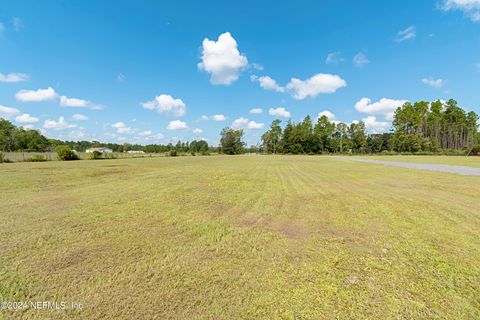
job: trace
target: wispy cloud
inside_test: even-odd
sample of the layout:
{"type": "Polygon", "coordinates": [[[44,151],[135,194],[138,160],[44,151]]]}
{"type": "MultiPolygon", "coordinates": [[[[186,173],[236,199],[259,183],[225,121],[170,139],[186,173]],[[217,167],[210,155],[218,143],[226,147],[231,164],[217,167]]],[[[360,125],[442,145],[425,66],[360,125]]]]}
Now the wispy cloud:
{"type": "Polygon", "coordinates": [[[327,55],[325,62],[327,64],[337,64],[343,62],[345,59],[342,58],[340,52],[332,52],[327,55]]]}
{"type": "Polygon", "coordinates": [[[8,82],[12,83],[26,81],[29,79],[29,75],[24,73],[12,73],[6,74],[0,73],[0,82],[8,82]]]}
{"type": "Polygon", "coordinates": [[[414,26],[410,26],[405,29],[398,32],[395,39],[396,42],[402,42],[407,40],[412,39],[416,37],[416,29],[414,26]]]}
{"type": "Polygon", "coordinates": [[[474,22],[480,22],[480,0],[444,0],[440,6],[441,10],[447,11],[460,10],[469,18],[474,22]]]}
{"type": "Polygon", "coordinates": [[[353,62],[356,67],[361,67],[365,65],[370,63],[370,61],[367,57],[365,53],[361,52],[360,52],[356,54],[353,59],[353,62]]]}

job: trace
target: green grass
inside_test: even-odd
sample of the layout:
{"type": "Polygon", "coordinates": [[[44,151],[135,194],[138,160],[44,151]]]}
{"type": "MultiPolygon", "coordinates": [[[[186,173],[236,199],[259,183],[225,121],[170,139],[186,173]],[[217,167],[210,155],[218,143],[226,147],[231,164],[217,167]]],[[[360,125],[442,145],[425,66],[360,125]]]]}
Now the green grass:
{"type": "Polygon", "coordinates": [[[61,301],[82,303],[83,310],[48,310],[0,311],[5,318],[54,319],[356,319],[480,319],[480,229],[479,178],[345,161],[327,157],[303,156],[218,156],[4,164],[0,166],[0,301],[61,301]]]}
{"type": "Polygon", "coordinates": [[[454,156],[419,156],[415,155],[409,156],[400,155],[386,156],[373,155],[371,156],[362,156],[362,158],[379,160],[392,161],[406,162],[427,163],[447,165],[463,166],[476,167],[480,167],[480,157],[454,156]]]}

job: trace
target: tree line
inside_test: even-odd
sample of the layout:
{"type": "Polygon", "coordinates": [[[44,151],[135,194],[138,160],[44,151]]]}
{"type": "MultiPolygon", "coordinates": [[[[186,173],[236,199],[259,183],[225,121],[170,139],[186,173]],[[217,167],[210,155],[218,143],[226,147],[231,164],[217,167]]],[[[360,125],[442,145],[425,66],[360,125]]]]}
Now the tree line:
{"type": "Polygon", "coordinates": [[[64,141],[56,139],[49,139],[41,134],[38,130],[29,129],[25,129],[21,127],[17,127],[7,120],[0,118],[0,151],[10,152],[21,151],[31,151],[42,152],[55,151],[58,146],[66,146],[73,150],[83,152],[87,149],[94,147],[105,147],[110,149],[114,152],[124,152],[132,150],[136,150],[143,151],[147,153],[160,153],[169,152],[173,150],[179,153],[186,153],[190,152],[201,153],[217,152],[219,148],[209,146],[207,142],[203,140],[195,140],[188,142],[179,141],[175,144],[170,143],[166,144],[150,144],[146,145],[123,143],[125,144],[108,143],[104,143],[97,141],[64,141]]]}
{"type": "Polygon", "coordinates": [[[365,125],[362,121],[348,124],[330,120],[325,116],[320,117],[314,122],[308,114],[299,124],[289,120],[282,129],[282,120],[276,119],[262,136],[260,147],[247,147],[243,141],[244,131],[226,127],[220,132],[220,143],[218,147],[211,146],[204,140],[185,142],[179,141],[175,144],[151,144],[147,145],[131,144],[102,143],[98,141],[66,141],[45,138],[39,131],[17,127],[7,120],[0,118],[0,151],[53,151],[59,146],[66,146],[80,152],[92,147],[107,147],[116,152],[125,152],[131,150],[139,150],[148,153],[160,153],[174,151],[181,153],[201,153],[220,152],[226,154],[238,154],[248,152],[295,154],[347,153],[418,152],[434,152],[469,150],[480,145],[480,134],[478,130],[479,117],[474,111],[467,112],[458,106],[456,100],[443,101],[406,103],[395,111],[391,131],[384,133],[367,133],[365,125]]]}
{"type": "Polygon", "coordinates": [[[395,111],[392,131],[387,133],[375,134],[367,134],[364,122],[357,122],[349,124],[331,121],[325,116],[319,117],[314,125],[311,116],[306,116],[299,124],[288,120],[284,128],[281,127],[281,120],[274,120],[268,131],[262,135],[262,148],[266,153],[301,154],[339,153],[347,152],[352,153],[408,152],[432,152],[468,150],[480,143],[480,134],[478,130],[478,123],[479,117],[474,111],[467,112],[458,106],[456,100],[450,100],[444,104],[443,101],[406,103],[395,111]]]}

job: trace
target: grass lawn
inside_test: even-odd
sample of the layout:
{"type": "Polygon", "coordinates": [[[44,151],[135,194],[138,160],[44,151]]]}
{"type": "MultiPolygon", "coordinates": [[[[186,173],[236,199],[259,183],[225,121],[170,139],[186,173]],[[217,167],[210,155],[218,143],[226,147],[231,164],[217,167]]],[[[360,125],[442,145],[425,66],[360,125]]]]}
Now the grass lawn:
{"type": "Polygon", "coordinates": [[[427,163],[447,165],[463,166],[476,167],[480,167],[480,157],[454,156],[427,156],[407,155],[381,156],[376,155],[372,156],[361,156],[361,158],[378,160],[393,161],[406,162],[427,163]]]}
{"type": "MultiPolygon", "coordinates": [[[[216,156],[6,164],[0,166],[0,301],[59,301],[82,303],[82,310],[0,310],[0,318],[57,319],[347,319],[480,319],[480,178],[346,161],[316,156],[216,156]]],[[[413,157],[430,161],[434,164],[440,157],[413,157]]]]}

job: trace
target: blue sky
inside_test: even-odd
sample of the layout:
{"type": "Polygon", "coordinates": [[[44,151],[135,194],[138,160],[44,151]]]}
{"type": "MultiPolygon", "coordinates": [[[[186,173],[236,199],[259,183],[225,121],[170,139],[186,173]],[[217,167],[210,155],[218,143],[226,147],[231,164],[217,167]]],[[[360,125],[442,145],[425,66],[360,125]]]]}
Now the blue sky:
{"type": "Polygon", "coordinates": [[[248,144],[256,144],[274,118],[300,120],[309,113],[314,118],[321,112],[334,120],[346,122],[364,120],[370,133],[389,130],[393,110],[404,101],[429,100],[455,98],[464,109],[480,112],[480,0],[368,1],[148,1],[19,1],[3,2],[0,8],[0,116],[18,125],[40,129],[46,136],[70,140],[96,140],[123,143],[165,143],[203,138],[213,145],[218,143],[220,130],[227,125],[245,129],[248,144]]]}

